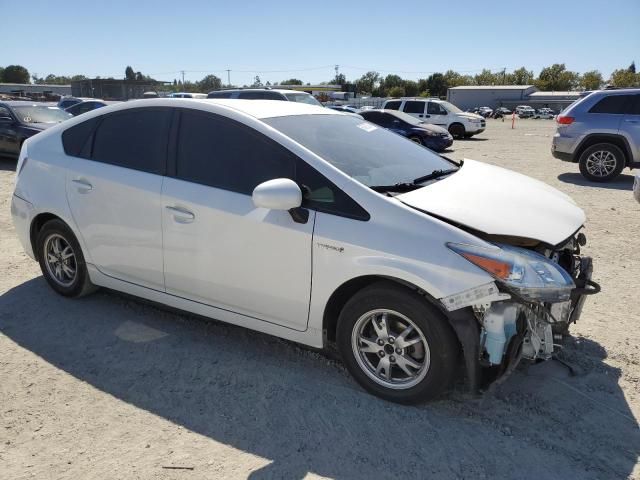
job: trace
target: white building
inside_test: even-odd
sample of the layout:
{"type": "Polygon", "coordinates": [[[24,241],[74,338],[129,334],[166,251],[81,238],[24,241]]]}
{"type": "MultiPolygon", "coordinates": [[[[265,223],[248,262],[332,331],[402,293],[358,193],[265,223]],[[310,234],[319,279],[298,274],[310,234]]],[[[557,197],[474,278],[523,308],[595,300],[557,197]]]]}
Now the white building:
{"type": "Polygon", "coordinates": [[[471,108],[485,106],[495,108],[503,106],[512,109],[519,105],[529,105],[535,108],[549,107],[557,111],[562,110],[579,98],[583,92],[544,92],[531,85],[503,85],[499,86],[461,86],[449,88],[447,92],[447,100],[462,109],[467,110],[471,108]]]}

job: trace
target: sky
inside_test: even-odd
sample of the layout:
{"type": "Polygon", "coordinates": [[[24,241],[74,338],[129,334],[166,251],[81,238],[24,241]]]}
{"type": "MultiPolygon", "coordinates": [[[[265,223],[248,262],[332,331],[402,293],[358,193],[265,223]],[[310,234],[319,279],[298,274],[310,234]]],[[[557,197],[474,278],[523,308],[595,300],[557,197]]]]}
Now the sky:
{"type": "MultiPolygon", "coordinates": [[[[27,10],[14,22],[9,15],[2,22],[3,40],[0,49],[0,66],[19,64],[41,77],[48,74],[96,76],[122,78],[127,65],[159,80],[179,78],[195,81],[208,74],[218,75],[226,84],[228,68],[233,85],[251,84],[255,75],[274,84],[292,77],[313,83],[332,80],[336,67],[351,81],[368,71],[375,70],[382,74],[395,73],[407,79],[423,78],[434,72],[451,69],[472,75],[484,68],[509,71],[524,66],[538,74],[541,69],[554,63],[565,63],[568,69],[580,72],[597,69],[607,78],[614,69],[625,68],[634,60],[640,64],[640,0],[531,0],[478,0],[385,2],[349,0],[242,2],[235,1],[95,0],[70,1],[29,0],[27,10]]],[[[15,0],[0,0],[0,12],[15,11],[15,0]]]]}

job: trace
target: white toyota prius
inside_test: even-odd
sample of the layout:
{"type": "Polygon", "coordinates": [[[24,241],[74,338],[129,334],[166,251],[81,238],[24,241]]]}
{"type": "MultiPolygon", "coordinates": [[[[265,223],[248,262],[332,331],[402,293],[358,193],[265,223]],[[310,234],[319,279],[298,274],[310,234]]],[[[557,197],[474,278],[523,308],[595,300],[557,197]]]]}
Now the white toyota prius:
{"type": "Polygon", "coordinates": [[[365,389],[385,399],[406,403],[422,402],[440,394],[451,382],[462,363],[472,390],[483,388],[481,380],[510,372],[520,360],[548,359],[570,323],[578,319],[586,296],[600,290],[591,279],[591,258],[582,256],[584,214],[567,195],[526,176],[471,160],[456,163],[381,127],[332,110],[293,102],[230,100],[153,99],[129,102],[100,109],[64,122],[26,141],[20,155],[11,210],[14,224],[26,253],[38,261],[49,286],[64,296],[79,297],[101,286],[322,349],[334,341],[350,373],[365,389]]]}

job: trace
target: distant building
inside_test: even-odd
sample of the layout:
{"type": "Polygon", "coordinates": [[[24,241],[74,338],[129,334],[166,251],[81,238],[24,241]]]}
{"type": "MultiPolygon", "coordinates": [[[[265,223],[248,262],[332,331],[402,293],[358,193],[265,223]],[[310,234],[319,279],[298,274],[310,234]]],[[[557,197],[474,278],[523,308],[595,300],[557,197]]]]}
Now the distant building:
{"type": "Polygon", "coordinates": [[[461,86],[449,88],[447,92],[447,100],[465,111],[475,107],[487,106],[492,108],[505,107],[512,109],[519,105],[529,105],[535,108],[549,107],[557,111],[562,110],[579,98],[582,92],[543,92],[531,85],[503,85],[499,86],[461,86]]]}
{"type": "Polygon", "coordinates": [[[0,83],[0,94],[4,94],[16,97],[26,97],[34,99],[38,98],[69,95],[71,94],[71,85],[52,85],[30,84],[0,83]]]}
{"type": "Polygon", "coordinates": [[[78,97],[85,97],[98,98],[106,100],[120,100],[124,101],[132,99],[144,98],[144,94],[153,91],[157,91],[159,87],[172,83],[152,80],[135,80],[113,79],[104,79],[98,78],[93,79],[80,80],[71,82],[71,95],[78,97]]]}

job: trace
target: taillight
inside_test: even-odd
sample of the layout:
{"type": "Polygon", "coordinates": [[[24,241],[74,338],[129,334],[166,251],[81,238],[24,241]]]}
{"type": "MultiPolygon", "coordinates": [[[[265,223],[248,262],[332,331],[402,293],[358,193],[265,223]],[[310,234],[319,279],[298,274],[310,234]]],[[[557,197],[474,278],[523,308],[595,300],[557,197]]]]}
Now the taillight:
{"type": "Polygon", "coordinates": [[[557,123],[560,124],[565,125],[569,125],[573,123],[575,119],[574,117],[568,116],[558,115],[557,119],[557,123]]]}

